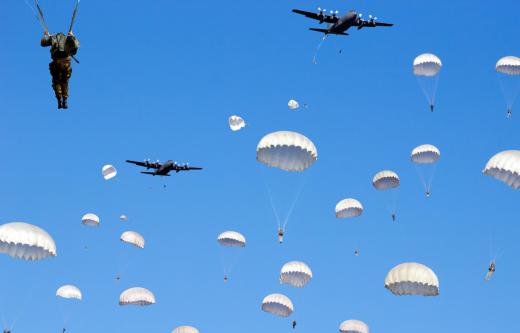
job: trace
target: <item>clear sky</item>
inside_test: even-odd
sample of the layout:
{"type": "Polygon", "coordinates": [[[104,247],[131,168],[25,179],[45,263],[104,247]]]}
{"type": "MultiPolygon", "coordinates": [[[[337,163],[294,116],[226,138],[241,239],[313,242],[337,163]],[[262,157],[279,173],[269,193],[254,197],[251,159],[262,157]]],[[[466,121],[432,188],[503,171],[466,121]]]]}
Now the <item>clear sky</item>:
{"type": "MultiPolygon", "coordinates": [[[[0,222],[23,221],[42,226],[55,238],[59,256],[39,262],[22,262],[4,255],[0,257],[0,312],[6,323],[17,322],[13,332],[61,332],[63,313],[68,314],[67,332],[169,332],[178,325],[194,325],[202,332],[242,333],[289,332],[291,319],[298,320],[297,333],[336,332],[341,321],[354,318],[367,322],[373,332],[513,332],[517,327],[520,290],[518,192],[480,172],[489,158],[501,150],[519,148],[520,110],[508,120],[494,67],[499,57],[520,54],[518,17],[520,2],[511,0],[483,1],[366,0],[350,1],[119,1],[82,0],[74,31],[82,43],[70,83],[69,111],[56,110],[48,69],[49,51],[38,46],[42,31],[24,0],[1,0],[2,50],[0,54],[0,176],[0,222]],[[264,181],[265,174],[254,158],[256,145],[262,136],[277,129],[302,132],[316,144],[320,158],[308,173],[305,187],[287,227],[286,243],[278,245],[275,220],[264,181]],[[315,66],[311,61],[321,35],[306,29],[319,24],[290,12],[292,8],[314,10],[319,6],[344,12],[353,8],[396,24],[391,28],[352,30],[350,37],[332,37],[323,44],[315,66]],[[395,264],[413,260],[431,267],[440,279],[440,297],[395,297],[383,287],[386,274],[395,264]],[[432,51],[443,60],[435,113],[431,113],[410,67],[415,55],[432,51]],[[413,148],[422,143],[435,144],[442,152],[429,200],[425,198],[418,175],[408,156],[413,148]],[[232,272],[229,283],[224,285],[216,235],[227,229],[241,231],[249,241],[232,272]],[[401,175],[397,223],[391,222],[381,194],[371,187],[372,176],[381,169],[392,169],[401,175]],[[205,170],[159,179],[139,174],[140,169],[123,161],[147,158],[191,163],[205,170]],[[288,260],[303,260],[311,266],[315,278],[302,290],[278,284],[279,269],[288,260]],[[287,320],[260,311],[261,298],[278,291],[292,298],[296,312],[287,320]],[[145,286],[155,293],[158,303],[149,307],[119,307],[118,296],[126,287],[145,286]],[[335,220],[334,205],[346,196],[359,199],[366,207],[363,216],[352,220],[335,220]],[[55,297],[56,288],[65,283],[77,284],[85,294],[82,303],[66,302],[55,297]],[[123,246],[118,238],[124,230],[139,230],[147,241],[144,251],[123,246]],[[235,134],[227,127],[227,118],[234,113],[245,118],[249,126],[235,134]],[[81,216],[89,211],[100,215],[101,227],[92,230],[80,224],[81,216]],[[115,179],[105,182],[100,174],[103,164],[114,164],[119,172],[115,179]],[[484,283],[487,264],[497,254],[497,271],[492,281],[484,283]],[[285,103],[293,97],[310,108],[291,112],[285,103]],[[126,223],[117,219],[122,212],[130,217],[126,223]],[[357,246],[362,254],[357,258],[352,253],[357,246]]],[[[40,0],[51,32],[67,30],[74,3],[69,0],[40,0]]]]}

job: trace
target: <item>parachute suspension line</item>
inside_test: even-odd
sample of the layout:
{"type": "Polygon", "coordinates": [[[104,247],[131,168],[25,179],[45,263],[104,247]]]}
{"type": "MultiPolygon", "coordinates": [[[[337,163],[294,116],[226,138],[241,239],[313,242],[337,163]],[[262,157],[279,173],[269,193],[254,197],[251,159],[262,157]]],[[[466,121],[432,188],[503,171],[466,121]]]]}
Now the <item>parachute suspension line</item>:
{"type": "Polygon", "coordinates": [[[433,108],[435,105],[436,92],[437,92],[438,85],[440,73],[438,73],[435,77],[434,81],[434,85],[431,98],[430,105],[432,107],[432,111],[433,113],[433,108]]]}
{"type": "Polygon", "coordinates": [[[46,28],[44,24],[41,20],[39,16],[36,12],[34,8],[29,4],[27,0],[24,0],[25,4],[30,8],[34,15],[36,20],[37,20],[40,25],[44,30],[44,32],[46,28]]]}
{"type": "Polygon", "coordinates": [[[514,104],[518,96],[520,88],[520,80],[515,84],[513,88],[512,87],[510,92],[508,88],[506,87],[510,85],[505,82],[505,81],[509,79],[512,80],[512,78],[508,78],[504,77],[503,78],[499,78],[499,82],[502,93],[503,96],[506,102],[507,110],[507,117],[510,118],[511,116],[513,104],[514,104]]]}
{"type": "Polygon", "coordinates": [[[277,222],[278,228],[279,230],[281,227],[281,220],[276,209],[273,198],[271,189],[266,180],[266,176],[262,177],[266,188],[267,190],[271,206],[277,222]]]}
{"type": "Polygon", "coordinates": [[[299,198],[305,187],[307,179],[307,172],[304,177],[304,179],[295,197],[292,202],[286,217],[285,218],[282,227],[282,231],[285,231],[285,228],[293,212],[297,202],[299,199],[299,198]]]}
{"type": "Polygon", "coordinates": [[[326,39],[327,39],[328,35],[325,35],[320,41],[315,51],[312,62],[315,66],[317,63],[317,57],[319,50],[320,50],[323,43],[326,39]]]}

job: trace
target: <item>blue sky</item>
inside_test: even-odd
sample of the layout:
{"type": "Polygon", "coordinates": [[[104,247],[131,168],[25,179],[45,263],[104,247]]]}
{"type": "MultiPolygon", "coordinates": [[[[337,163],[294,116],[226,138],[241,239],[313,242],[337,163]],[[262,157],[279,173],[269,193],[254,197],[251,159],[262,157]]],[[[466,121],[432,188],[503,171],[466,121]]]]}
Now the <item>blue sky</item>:
{"type": "MultiPolygon", "coordinates": [[[[518,1],[506,0],[487,4],[482,1],[280,1],[111,1],[85,0],[81,3],[74,31],[82,43],[70,84],[70,110],[57,112],[48,74],[49,51],[38,46],[42,31],[24,0],[0,1],[3,50],[0,54],[0,145],[1,153],[0,222],[23,221],[39,225],[55,237],[59,257],[35,263],[20,262],[4,255],[0,259],[0,312],[8,323],[18,318],[13,332],[61,331],[63,312],[69,312],[68,332],[168,332],[178,325],[194,325],[202,332],[289,332],[291,319],[298,321],[297,332],[336,332],[341,321],[353,318],[365,321],[373,332],[466,332],[513,331],[517,326],[518,290],[518,192],[480,173],[489,157],[502,150],[519,148],[519,115],[508,120],[493,65],[503,55],[518,55],[518,1]],[[304,190],[287,227],[286,243],[279,246],[276,237],[276,224],[254,150],[262,136],[274,130],[294,130],[305,134],[318,146],[319,160],[309,171],[304,190]],[[393,28],[353,31],[349,37],[331,38],[324,43],[314,66],[311,59],[321,35],[306,30],[318,24],[289,12],[293,7],[312,10],[319,6],[346,11],[354,8],[395,24],[393,28]],[[439,276],[441,295],[435,298],[395,297],[383,287],[385,275],[393,266],[406,261],[424,262],[439,276]],[[435,113],[431,114],[410,67],[415,55],[432,51],[443,60],[435,113]],[[408,158],[411,149],[422,143],[436,144],[442,152],[430,199],[424,197],[420,180],[408,158]],[[224,286],[216,236],[228,228],[243,232],[249,242],[228,283],[224,286]],[[205,167],[203,172],[179,174],[164,180],[138,174],[139,169],[123,161],[146,158],[184,162],[205,167]],[[391,222],[380,194],[371,187],[372,176],[381,169],[392,169],[401,175],[397,224],[391,222]],[[288,260],[303,260],[313,268],[314,280],[302,291],[278,284],[278,270],[288,260]],[[278,291],[292,298],[296,310],[290,319],[281,319],[260,311],[262,297],[278,291]],[[158,304],[145,308],[118,307],[118,296],[126,287],[144,286],[155,292],[158,304]],[[366,207],[362,217],[341,222],[334,217],[334,204],[346,197],[358,198],[366,207]],[[85,297],[81,303],[65,303],[55,297],[55,290],[64,283],[78,284],[85,297]],[[143,252],[122,246],[118,239],[124,230],[137,230],[145,236],[148,245],[143,252]],[[234,113],[244,117],[249,126],[234,134],[227,128],[227,118],[234,113]],[[483,280],[490,257],[490,246],[498,256],[497,273],[489,284],[483,280]],[[98,230],[82,227],[81,216],[92,211],[102,218],[98,230]],[[106,183],[100,175],[102,165],[109,163],[118,167],[118,177],[106,183]],[[309,110],[290,111],[285,104],[291,97],[309,105],[309,110]],[[129,222],[118,221],[121,213],[129,215],[129,222]],[[114,276],[125,266],[120,283],[114,276]],[[360,247],[361,256],[353,256],[354,247],[360,247]]],[[[73,7],[71,0],[40,1],[52,32],[67,29],[73,7]]]]}

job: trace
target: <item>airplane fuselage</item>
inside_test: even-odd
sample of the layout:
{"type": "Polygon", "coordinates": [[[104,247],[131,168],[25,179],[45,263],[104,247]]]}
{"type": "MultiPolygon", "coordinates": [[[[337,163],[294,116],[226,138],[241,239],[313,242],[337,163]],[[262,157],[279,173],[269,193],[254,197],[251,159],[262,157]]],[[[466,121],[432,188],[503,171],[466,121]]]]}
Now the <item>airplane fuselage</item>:
{"type": "Polygon", "coordinates": [[[349,11],[349,12],[340,18],[334,23],[329,25],[328,30],[330,35],[331,34],[340,34],[345,32],[346,31],[356,23],[359,18],[358,19],[358,14],[354,11],[349,11]]]}
{"type": "Polygon", "coordinates": [[[156,175],[163,176],[168,175],[170,171],[172,171],[174,168],[174,163],[172,160],[168,160],[158,169],[156,170],[154,174],[156,175]]]}

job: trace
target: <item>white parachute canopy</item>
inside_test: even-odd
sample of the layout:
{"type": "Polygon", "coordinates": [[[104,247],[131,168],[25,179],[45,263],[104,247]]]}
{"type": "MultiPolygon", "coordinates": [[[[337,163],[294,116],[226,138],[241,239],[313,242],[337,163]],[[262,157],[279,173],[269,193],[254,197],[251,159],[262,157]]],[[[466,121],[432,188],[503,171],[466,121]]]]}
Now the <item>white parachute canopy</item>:
{"type": "Polygon", "coordinates": [[[82,295],[81,290],[77,287],[73,285],[62,285],[56,292],[56,296],[61,297],[67,299],[75,299],[82,300],[82,295]]]}
{"type": "Polygon", "coordinates": [[[139,248],[144,248],[145,246],[145,240],[143,236],[137,232],[133,231],[124,231],[120,237],[121,241],[135,246],[139,248]]]}
{"type": "Polygon", "coordinates": [[[515,76],[516,75],[520,75],[520,58],[519,58],[515,56],[506,56],[501,58],[500,58],[496,64],[496,71],[503,74],[515,76]]]}
{"type": "Polygon", "coordinates": [[[299,104],[296,100],[292,99],[290,101],[289,99],[288,105],[289,109],[294,110],[298,109],[299,108],[299,104]]]}
{"type": "Polygon", "coordinates": [[[494,177],[494,178],[505,183],[514,189],[520,189],[520,150],[507,150],[496,154],[488,161],[483,171],[485,175],[494,177]]]}
{"type": "Polygon", "coordinates": [[[336,218],[351,218],[359,216],[362,214],[364,209],[362,204],[358,200],[351,198],[341,200],[335,207],[336,218]]]}
{"type": "Polygon", "coordinates": [[[385,279],[385,287],[395,295],[401,296],[406,295],[435,296],[439,295],[439,282],[437,277],[433,271],[428,267],[422,264],[410,262],[408,263],[403,263],[393,268],[387,275],[385,279]]]}
{"type": "Polygon", "coordinates": [[[440,150],[433,145],[429,144],[424,144],[414,148],[411,154],[411,158],[414,163],[423,164],[429,164],[437,162],[440,157],[440,150]]]}
{"type": "Polygon", "coordinates": [[[270,294],[263,299],[262,304],[262,310],[269,313],[279,316],[283,317],[287,317],[291,315],[294,310],[293,304],[290,299],[286,296],[282,294],[270,294]]]}
{"type": "Polygon", "coordinates": [[[241,129],[246,126],[246,121],[245,123],[244,119],[239,116],[235,115],[233,115],[228,118],[228,122],[229,126],[232,131],[237,131],[241,129]]]}
{"type": "Polygon", "coordinates": [[[339,327],[339,331],[342,333],[370,333],[368,325],[361,321],[357,320],[347,320],[343,322],[342,322],[339,327]]]}
{"type": "Polygon", "coordinates": [[[309,266],[303,262],[297,261],[292,261],[283,265],[280,274],[280,282],[284,284],[288,284],[294,287],[301,288],[305,286],[313,278],[313,274],[309,266]]]}
{"type": "Polygon", "coordinates": [[[233,231],[225,231],[218,236],[217,240],[219,244],[225,247],[245,247],[246,245],[246,241],[245,237],[241,234],[237,232],[233,231]]]}
{"type": "Polygon", "coordinates": [[[400,181],[399,177],[395,172],[388,170],[384,170],[379,172],[373,177],[372,183],[374,187],[378,190],[386,190],[396,188],[400,185],[400,181]]]}
{"type": "Polygon", "coordinates": [[[170,333],[199,333],[199,330],[194,327],[190,326],[180,326],[176,328],[170,333]]]}
{"type": "Polygon", "coordinates": [[[120,220],[123,221],[127,221],[128,220],[128,216],[124,214],[120,215],[120,220]]]}
{"type": "Polygon", "coordinates": [[[105,180],[108,180],[113,178],[117,175],[117,171],[115,167],[111,165],[104,165],[102,169],[102,174],[105,180]]]}
{"type": "Polygon", "coordinates": [[[99,217],[95,214],[91,213],[86,213],[82,218],[82,224],[86,225],[87,226],[99,226],[100,222],[100,221],[99,217]]]}
{"type": "Polygon", "coordinates": [[[257,160],[264,165],[281,169],[285,171],[291,171],[300,172],[305,170],[316,162],[318,153],[316,148],[312,141],[300,133],[288,131],[279,131],[268,134],[261,139],[257,146],[257,160]]]}
{"type": "Polygon", "coordinates": [[[119,298],[119,304],[122,305],[142,305],[140,306],[155,304],[156,302],[154,294],[149,290],[145,288],[138,287],[134,287],[126,290],[122,292],[119,298]]]}
{"type": "Polygon", "coordinates": [[[430,110],[433,111],[435,103],[435,97],[437,88],[438,80],[438,75],[442,66],[442,62],[435,54],[426,53],[418,56],[414,59],[413,64],[413,71],[414,75],[418,78],[419,83],[427,99],[430,104],[430,110]]]}
{"type": "Polygon", "coordinates": [[[21,222],[13,222],[1,225],[0,226],[0,253],[4,253],[19,259],[30,260],[40,260],[52,256],[56,256],[56,246],[54,241],[50,235],[44,230],[37,226],[21,222]]]}
{"type": "Polygon", "coordinates": [[[411,153],[411,158],[412,162],[416,164],[416,170],[419,175],[425,191],[427,197],[431,196],[430,195],[431,185],[432,184],[436,169],[436,163],[440,157],[440,150],[433,145],[429,144],[423,144],[413,149],[411,153]]]}
{"type": "Polygon", "coordinates": [[[512,113],[512,107],[518,95],[520,88],[520,58],[513,56],[507,56],[498,60],[495,67],[498,74],[499,81],[501,88],[507,107],[507,112],[508,118],[512,113]]]}

